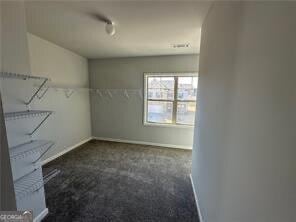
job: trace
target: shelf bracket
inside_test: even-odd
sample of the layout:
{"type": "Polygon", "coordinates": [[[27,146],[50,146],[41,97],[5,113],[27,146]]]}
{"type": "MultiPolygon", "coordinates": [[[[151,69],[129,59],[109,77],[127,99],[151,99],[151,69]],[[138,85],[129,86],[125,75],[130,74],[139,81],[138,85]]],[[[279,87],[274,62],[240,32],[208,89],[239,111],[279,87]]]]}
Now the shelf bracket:
{"type": "Polygon", "coordinates": [[[61,171],[57,169],[55,169],[53,170],[43,177],[44,184],[48,183],[49,181],[58,175],[61,171]]]}
{"type": "Polygon", "coordinates": [[[46,150],[33,162],[34,164],[40,160],[54,145],[56,143],[51,143],[53,144],[50,144],[46,150]]]}
{"type": "MultiPolygon", "coordinates": [[[[37,96],[39,100],[43,98],[46,93],[49,89],[49,87],[45,87],[47,88],[43,87],[45,88],[42,94],[41,95],[37,94],[37,96]]],[[[40,91],[42,91],[41,89],[40,91]]]]}
{"type": "Polygon", "coordinates": [[[46,116],[38,125],[30,134],[29,132],[29,136],[32,136],[41,126],[48,118],[52,113],[48,113],[46,116]]]}
{"type": "Polygon", "coordinates": [[[46,83],[48,80],[49,79],[44,79],[42,83],[37,89],[31,97],[28,102],[25,102],[25,105],[29,105],[38,94],[43,87],[46,83]]]}

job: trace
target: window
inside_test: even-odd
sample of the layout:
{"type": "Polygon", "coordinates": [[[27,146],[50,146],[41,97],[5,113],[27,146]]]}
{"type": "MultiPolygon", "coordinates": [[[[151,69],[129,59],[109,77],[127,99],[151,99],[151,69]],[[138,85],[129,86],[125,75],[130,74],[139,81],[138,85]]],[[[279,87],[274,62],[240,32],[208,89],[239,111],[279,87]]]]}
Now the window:
{"type": "Polygon", "coordinates": [[[196,105],[197,89],[198,78],[196,73],[176,73],[172,74],[166,73],[167,74],[161,73],[163,74],[145,74],[145,105],[144,124],[185,125],[194,125],[196,105]]]}

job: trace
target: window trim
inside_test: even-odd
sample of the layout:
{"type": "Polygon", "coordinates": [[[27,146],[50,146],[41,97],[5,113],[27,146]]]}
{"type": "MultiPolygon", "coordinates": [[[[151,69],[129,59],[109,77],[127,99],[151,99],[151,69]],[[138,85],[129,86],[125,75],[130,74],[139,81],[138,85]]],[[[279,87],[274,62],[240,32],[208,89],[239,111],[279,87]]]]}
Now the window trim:
{"type": "MultiPolygon", "coordinates": [[[[173,118],[173,123],[157,123],[149,122],[147,121],[148,105],[148,77],[183,77],[181,76],[188,77],[198,77],[198,73],[197,71],[194,71],[190,72],[162,72],[158,73],[150,72],[144,72],[144,89],[143,87],[144,93],[143,91],[144,98],[143,102],[144,104],[143,121],[143,125],[146,126],[170,127],[179,128],[194,128],[194,123],[193,125],[185,124],[181,124],[177,123],[175,119],[177,110],[177,105],[178,99],[174,97],[173,104],[173,114],[172,112],[173,118]]],[[[175,78],[174,95],[177,95],[178,87],[178,80],[177,82],[175,78]]],[[[197,103],[197,99],[195,100],[183,100],[180,102],[193,102],[197,103]]],[[[173,102],[170,100],[162,100],[164,101],[168,101],[173,102]]],[[[161,100],[157,100],[155,101],[159,101],[161,100]]]]}

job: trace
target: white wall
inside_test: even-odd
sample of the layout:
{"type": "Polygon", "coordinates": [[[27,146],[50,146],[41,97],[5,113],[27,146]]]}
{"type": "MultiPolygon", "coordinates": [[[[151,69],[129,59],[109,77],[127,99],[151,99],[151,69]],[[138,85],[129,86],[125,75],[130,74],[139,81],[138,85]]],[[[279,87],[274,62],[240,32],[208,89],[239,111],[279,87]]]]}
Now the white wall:
{"type": "MultiPolygon", "coordinates": [[[[169,144],[186,147],[191,147],[193,138],[193,128],[179,128],[152,126],[143,126],[143,100],[137,95],[133,96],[128,100],[122,96],[115,96],[111,99],[106,96],[102,98],[93,95],[91,100],[92,118],[92,128],[93,136],[136,141],[165,144],[169,144]]],[[[90,83],[92,88],[110,89],[121,89],[126,88],[143,89],[144,81],[144,72],[189,72],[198,70],[198,55],[186,55],[184,56],[169,56],[147,57],[112,59],[98,59],[89,61],[90,83]]]]}
{"type": "MultiPolygon", "coordinates": [[[[49,118],[42,126],[39,131],[31,137],[27,134],[41,121],[40,117],[6,121],[6,127],[9,146],[10,147],[35,139],[46,139],[55,141],[58,144],[45,157],[49,157],[91,136],[89,93],[74,93],[70,99],[65,99],[63,92],[57,92],[50,90],[41,101],[36,100],[29,107],[24,104],[34,92],[34,81],[30,80],[1,79],[0,84],[1,94],[3,97],[3,108],[5,112],[10,112],[31,109],[42,109],[55,111],[55,115],[49,118]]],[[[1,3],[1,71],[24,74],[31,74],[50,77],[55,84],[60,84],[74,86],[88,86],[88,67],[87,60],[71,52],[39,38],[31,35],[27,35],[24,1],[7,1],[1,3]]],[[[9,163],[8,149],[4,150],[3,146],[5,137],[1,142],[1,153],[5,159],[1,165],[1,191],[5,188],[7,193],[4,197],[1,192],[1,198],[6,198],[6,201],[1,202],[1,208],[13,210],[16,204],[19,209],[33,209],[34,218],[38,215],[45,212],[46,208],[43,188],[23,198],[18,198],[15,204],[14,194],[7,192],[12,191],[12,183],[11,172],[13,175],[13,179],[16,180],[30,172],[38,165],[39,161],[33,166],[32,161],[38,158],[38,153],[25,156],[17,161],[11,161],[11,171],[9,163]],[[5,174],[2,174],[2,170],[6,170],[5,174]]],[[[36,180],[42,178],[41,167],[33,174],[36,180]]]]}
{"type": "Polygon", "coordinates": [[[193,168],[192,175],[203,219],[208,222],[244,222],[251,221],[258,222],[295,221],[296,182],[295,145],[296,119],[295,115],[296,107],[295,98],[296,94],[295,85],[296,79],[295,72],[296,46],[295,42],[296,32],[296,3],[269,3],[243,2],[245,3],[215,3],[208,15],[203,26],[202,35],[200,61],[199,98],[198,125],[196,129],[193,157],[193,168]]]}
{"type": "MultiPolygon", "coordinates": [[[[56,146],[42,159],[48,158],[64,150],[65,149],[91,137],[90,109],[89,92],[77,91],[69,98],[66,97],[64,91],[61,90],[57,91],[51,88],[41,100],[36,100],[33,106],[39,109],[52,110],[55,112],[40,129],[36,136],[40,138],[52,140],[56,142],[56,146]]],[[[49,77],[51,80],[51,84],[60,86],[81,87],[88,87],[88,65],[86,59],[72,52],[31,34],[28,34],[31,68],[33,74],[49,77]]]]}
{"type": "MultiPolygon", "coordinates": [[[[5,2],[1,2],[2,8],[1,12],[2,20],[1,26],[2,32],[1,40],[2,44],[1,58],[2,62],[2,71],[12,72],[26,74],[30,73],[30,68],[28,44],[26,30],[26,24],[24,2],[22,1],[7,1],[5,2]]],[[[23,100],[30,92],[30,88],[25,84],[29,81],[6,79],[0,79],[0,85],[1,93],[3,97],[3,108],[5,112],[8,112],[20,110],[26,110],[27,107],[24,105],[23,100]]],[[[7,193],[2,197],[10,199],[13,202],[9,208],[6,206],[6,210],[14,210],[16,204],[17,210],[32,209],[34,218],[42,212],[46,207],[43,188],[40,188],[38,191],[31,193],[23,198],[18,197],[14,200],[15,195],[11,193],[7,193]]],[[[7,171],[4,177],[6,184],[11,186],[11,175],[12,173],[14,183],[18,179],[35,168],[34,179],[39,180],[42,176],[41,168],[37,165],[34,167],[31,161],[37,156],[33,154],[29,157],[25,157],[17,161],[13,161],[6,155],[6,159],[3,163],[8,163],[10,161],[11,167],[6,168],[7,171]]],[[[6,127],[8,143],[10,147],[20,142],[29,141],[30,139],[26,134],[30,128],[33,121],[32,122],[27,120],[28,121],[5,121],[6,127]]],[[[6,192],[9,192],[8,188],[6,192]]]]}
{"type": "Polygon", "coordinates": [[[30,66],[28,54],[28,46],[26,34],[26,22],[24,8],[24,4],[23,0],[18,1],[20,2],[11,1],[1,2],[5,7],[2,11],[2,15],[1,15],[3,19],[1,24],[2,28],[2,34],[1,38],[2,44],[2,70],[19,73],[30,73],[30,66]]]}
{"type": "MultiPolygon", "coordinates": [[[[12,210],[16,210],[16,203],[13,184],[13,177],[11,169],[11,165],[10,161],[8,144],[4,116],[4,112],[2,104],[2,96],[0,91],[0,151],[0,211],[12,210]]],[[[6,23],[13,23],[7,15],[3,18],[3,14],[9,13],[9,10],[7,10],[8,5],[2,6],[3,2],[0,2],[0,70],[2,71],[5,62],[7,68],[7,64],[6,59],[3,58],[5,54],[4,48],[5,49],[9,48],[7,46],[3,47],[9,40],[9,36],[3,34],[11,27],[6,23]]],[[[18,6],[22,7],[24,6],[21,1],[18,6]]],[[[22,16],[22,13],[17,15],[22,16]]],[[[0,87],[1,85],[1,79],[0,81],[0,87]]]]}
{"type": "Polygon", "coordinates": [[[223,165],[226,160],[228,154],[224,153],[227,146],[228,125],[230,120],[230,108],[234,75],[233,71],[235,62],[235,50],[237,39],[238,17],[240,13],[239,7],[235,7],[227,4],[212,7],[203,24],[202,32],[200,62],[199,91],[198,98],[199,104],[197,113],[195,130],[193,151],[192,174],[195,189],[198,194],[202,214],[207,222],[219,221],[218,214],[219,213],[220,199],[223,177],[223,165]]]}

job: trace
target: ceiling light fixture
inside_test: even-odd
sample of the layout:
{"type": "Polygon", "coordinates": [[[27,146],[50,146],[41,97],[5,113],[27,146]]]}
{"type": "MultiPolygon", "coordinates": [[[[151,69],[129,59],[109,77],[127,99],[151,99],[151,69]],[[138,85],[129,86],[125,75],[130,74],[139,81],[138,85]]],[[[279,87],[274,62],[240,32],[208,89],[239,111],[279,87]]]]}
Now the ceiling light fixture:
{"type": "Polygon", "coordinates": [[[105,27],[106,33],[110,35],[111,36],[113,36],[115,33],[116,32],[114,23],[112,21],[108,21],[107,23],[106,21],[106,26],[105,27]]]}
{"type": "Polygon", "coordinates": [[[112,36],[114,35],[116,31],[115,28],[115,24],[111,19],[104,15],[100,13],[95,13],[97,14],[92,14],[92,16],[101,22],[105,23],[105,30],[108,35],[112,36]]]}

